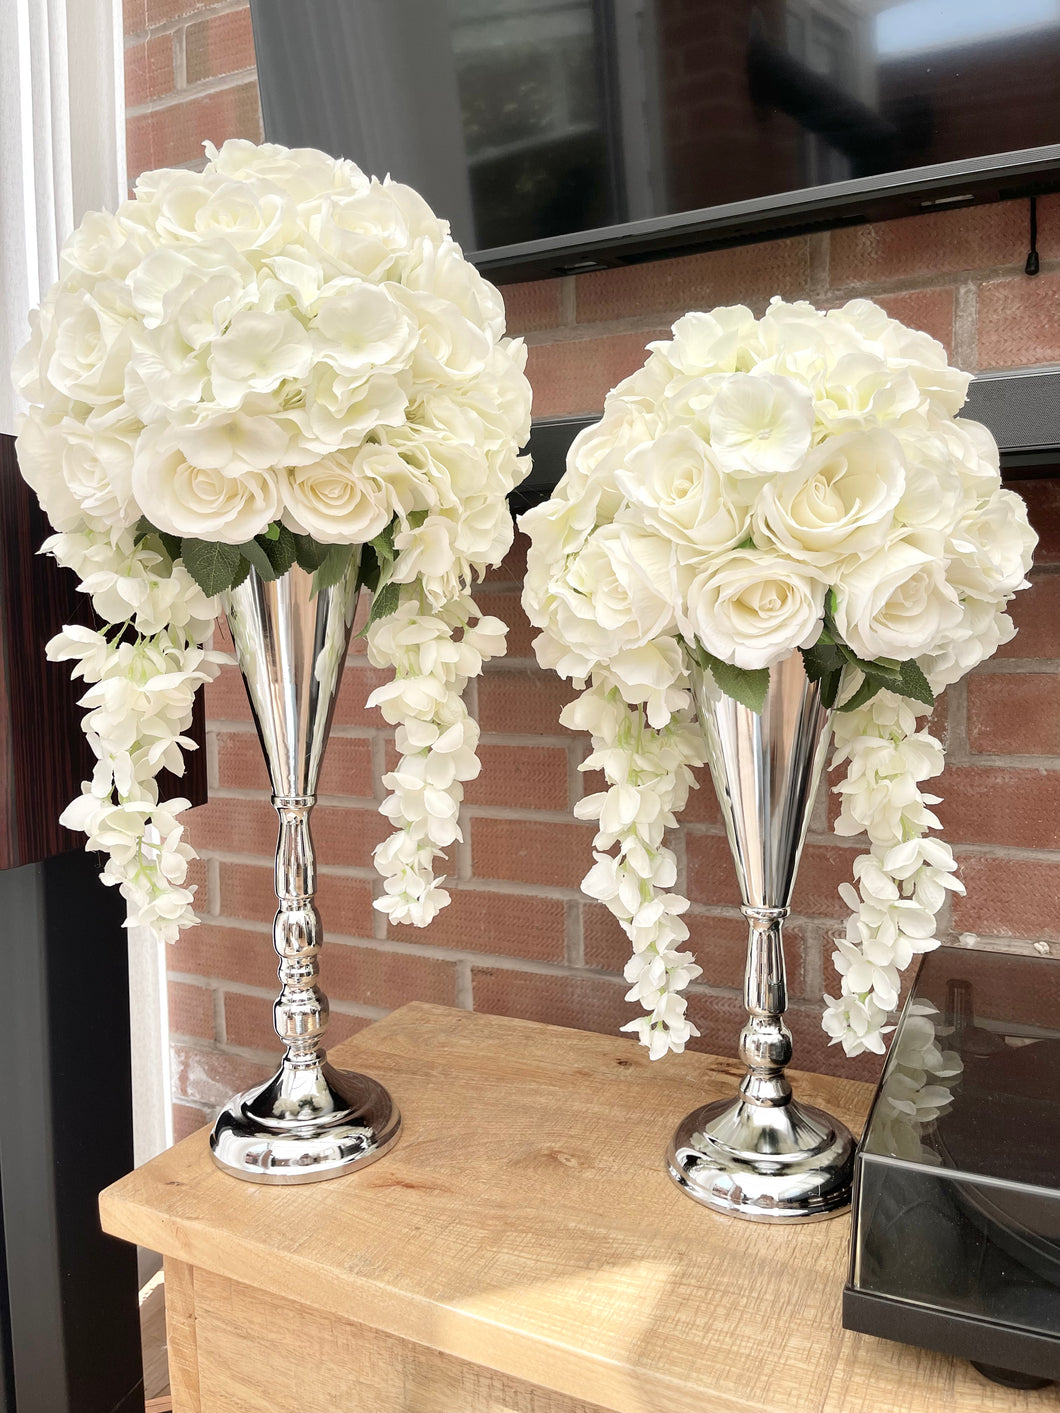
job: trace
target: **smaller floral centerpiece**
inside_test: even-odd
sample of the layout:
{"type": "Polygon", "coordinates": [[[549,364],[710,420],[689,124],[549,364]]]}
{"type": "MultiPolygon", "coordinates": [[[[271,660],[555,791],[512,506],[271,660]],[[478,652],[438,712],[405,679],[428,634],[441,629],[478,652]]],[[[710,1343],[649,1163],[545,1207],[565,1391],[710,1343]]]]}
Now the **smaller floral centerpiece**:
{"type": "Polygon", "coordinates": [[[384,779],[391,793],[381,808],[396,828],[374,855],[386,889],[376,904],[396,920],[424,926],[449,899],[434,877],[434,863],[457,838],[462,783],[477,774],[477,729],[459,695],[487,658],[504,651],[504,624],[480,615],[469,592],[473,578],[503,557],[514,534],[506,496],[526,474],[530,399],[522,341],[506,339],[502,298],[464,258],[445,223],[409,188],[318,152],[231,141],[207,151],[205,171],[167,170],[145,174],[116,212],[90,214],[61,250],[59,279],[32,318],[32,337],[16,363],[16,384],[29,405],[17,438],[19,464],[56,531],[43,548],[76,574],[101,626],[68,626],[47,648],[86,682],[84,728],[98,761],[92,778],[61,818],[109,856],[102,877],[127,899],[129,924],[149,925],[169,940],[194,919],[181,800],[159,798],[158,774],[181,772],[195,692],[218,672],[221,656],[207,647],[223,593],[254,573],[267,582],[298,566],[325,589],[342,581],[357,558],[360,581],[373,595],[366,645],[371,663],[395,675],[370,698],[397,729],[398,765],[384,779]]]}
{"type": "Polygon", "coordinates": [[[675,893],[677,859],[664,843],[704,757],[688,678],[690,668],[710,673],[718,690],[761,712],[773,666],[797,652],[825,707],[835,707],[833,765],[844,766],[836,833],[869,838],[840,894],[852,913],[834,956],[843,994],[825,999],[824,1030],[850,1054],[880,1051],[903,968],[937,943],[935,918],[956,881],[951,850],[936,835],[935,797],[920,788],[943,769],[943,747],[921,721],[939,693],[1006,642],[1015,632],[1005,605],[1025,583],[1035,539],[1020,498],[1000,484],[997,448],[984,427],[959,417],[970,377],[949,366],[943,346],[861,299],[827,312],[774,300],[760,320],[742,305],[686,315],[674,325],[672,339],[652,344],[646,364],[607,395],[602,419],[576,438],[553,498],[522,517],[531,541],[524,598],[539,661],[585,689],[561,719],[591,734],[593,750],[583,769],[602,770],[608,788],[579,802],[577,816],[598,821],[595,862],[582,886],[618,918],[633,945],[626,976],[646,1015],[628,1024],[657,1057],[694,1036],[682,991],[701,971],[685,950],[687,900],[675,893]]]}

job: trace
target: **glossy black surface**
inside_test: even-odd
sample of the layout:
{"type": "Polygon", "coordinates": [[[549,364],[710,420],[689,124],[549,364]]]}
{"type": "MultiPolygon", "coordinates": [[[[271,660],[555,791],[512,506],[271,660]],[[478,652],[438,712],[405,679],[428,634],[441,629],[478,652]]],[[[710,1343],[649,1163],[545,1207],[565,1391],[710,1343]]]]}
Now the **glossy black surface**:
{"type": "Polygon", "coordinates": [[[1034,1370],[1060,1376],[1060,960],[942,949],[926,957],[898,1027],[860,1150],[851,1285],[856,1292],[1056,1338],[1055,1368],[1034,1370]]]}
{"type": "MultiPolygon", "coordinates": [[[[270,140],[318,146],[413,184],[450,220],[461,244],[503,266],[502,252],[540,240],[567,247],[582,232],[614,231],[625,242],[631,225],[817,192],[820,216],[851,182],[879,194],[900,174],[958,164],[926,202],[970,199],[962,171],[970,162],[1060,144],[1060,13],[1052,0],[910,0],[878,7],[792,0],[385,0],[251,0],[265,125],[270,140]]],[[[844,199],[832,214],[849,219],[857,209],[844,199]]]]}

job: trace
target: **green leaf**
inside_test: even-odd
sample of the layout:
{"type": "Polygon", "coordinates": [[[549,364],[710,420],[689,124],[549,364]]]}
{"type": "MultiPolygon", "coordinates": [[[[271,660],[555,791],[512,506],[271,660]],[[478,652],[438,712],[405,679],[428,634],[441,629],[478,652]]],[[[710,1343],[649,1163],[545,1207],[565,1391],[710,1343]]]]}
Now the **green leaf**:
{"type": "Polygon", "coordinates": [[[240,558],[239,566],[229,588],[232,589],[236,588],[244,582],[250,573],[251,566],[248,560],[241,555],[240,558]]]}
{"type": "Polygon", "coordinates": [[[279,577],[266,550],[256,539],[255,539],[238,545],[238,549],[250,563],[252,567],[263,581],[269,582],[279,577]]]}
{"type": "Polygon", "coordinates": [[[361,549],[357,583],[359,588],[363,587],[374,593],[379,586],[381,572],[379,562],[374,549],[371,543],[365,543],[361,549]]]}
{"type": "Polygon", "coordinates": [[[334,546],[320,544],[310,536],[296,534],[292,536],[295,548],[295,562],[306,572],[314,573],[322,564],[334,546]]]}
{"type": "Polygon", "coordinates": [[[158,538],[170,561],[175,563],[181,556],[181,550],[182,542],[180,537],[162,532],[157,532],[158,538]]]}
{"type": "Polygon", "coordinates": [[[380,565],[387,563],[392,563],[395,557],[394,541],[397,523],[396,516],[381,533],[373,538],[370,542],[380,565]]]}
{"type": "Polygon", "coordinates": [[[866,660],[859,658],[855,652],[845,644],[839,644],[839,649],[846,661],[868,675],[897,685],[901,679],[901,665],[895,661],[886,659],[866,660]]]}
{"type": "Polygon", "coordinates": [[[338,583],[342,578],[349,566],[353,551],[353,545],[335,545],[330,548],[328,553],[314,574],[313,591],[314,595],[338,583]]]}
{"type": "Polygon", "coordinates": [[[364,626],[356,636],[363,637],[374,622],[393,614],[399,606],[400,598],[400,588],[397,584],[390,582],[379,589],[373,597],[369,616],[364,626]]]}
{"type": "Polygon", "coordinates": [[[843,650],[838,645],[826,643],[820,638],[811,647],[801,650],[806,674],[811,682],[818,682],[833,674],[841,672],[844,664],[843,650]]]}
{"type": "Polygon", "coordinates": [[[278,539],[281,532],[281,526],[280,522],[272,522],[262,534],[256,538],[268,541],[274,541],[278,539]]]}
{"type": "Polygon", "coordinates": [[[181,542],[181,558],[190,575],[207,595],[212,596],[223,591],[231,586],[240,567],[241,555],[239,546],[185,537],[181,542]]]}
{"type": "Polygon", "coordinates": [[[428,511],[423,509],[410,512],[406,518],[409,528],[413,530],[420,528],[424,523],[428,517],[428,511]]]}
{"type": "Polygon", "coordinates": [[[273,527],[277,532],[274,538],[268,535],[256,537],[256,541],[264,551],[270,562],[276,577],[280,577],[287,572],[295,561],[296,551],[294,536],[287,527],[277,524],[273,527]]]}
{"type": "Polygon", "coordinates": [[[701,666],[711,672],[718,687],[723,693],[758,714],[762,712],[769,683],[769,669],[752,670],[742,669],[725,663],[707,651],[700,643],[685,643],[686,649],[701,666]]]}
{"type": "Polygon", "coordinates": [[[914,658],[900,664],[901,668],[901,685],[898,689],[903,696],[930,706],[935,705],[935,696],[924,674],[914,658]]]}
{"type": "Polygon", "coordinates": [[[886,684],[878,678],[866,675],[862,683],[851,697],[837,709],[842,712],[853,711],[866,703],[882,689],[886,684]]]}
{"type": "Polygon", "coordinates": [[[156,535],[159,533],[156,528],[146,516],[142,516],[137,523],[134,533],[134,543],[138,544],[144,539],[152,535],[156,535]]]}

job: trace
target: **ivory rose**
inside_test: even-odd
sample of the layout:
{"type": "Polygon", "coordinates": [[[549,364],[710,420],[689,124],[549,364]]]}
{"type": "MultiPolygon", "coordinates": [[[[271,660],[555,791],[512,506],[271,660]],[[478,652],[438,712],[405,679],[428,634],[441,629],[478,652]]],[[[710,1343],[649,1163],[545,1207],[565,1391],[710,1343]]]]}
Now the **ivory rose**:
{"type": "Polygon", "coordinates": [[[697,641],[720,660],[750,671],[767,667],[801,647],[808,647],[819,635],[823,618],[825,586],[807,566],[765,551],[740,549],[718,556],[709,568],[698,575],[687,588],[686,609],[678,613],[679,627],[689,641],[697,641]]]}
{"type": "Polygon", "coordinates": [[[864,559],[850,558],[839,570],[835,581],[836,623],[844,641],[864,660],[880,658],[904,660],[924,655],[960,623],[961,609],[956,591],[947,579],[940,538],[892,536],[885,544],[864,559]]]}

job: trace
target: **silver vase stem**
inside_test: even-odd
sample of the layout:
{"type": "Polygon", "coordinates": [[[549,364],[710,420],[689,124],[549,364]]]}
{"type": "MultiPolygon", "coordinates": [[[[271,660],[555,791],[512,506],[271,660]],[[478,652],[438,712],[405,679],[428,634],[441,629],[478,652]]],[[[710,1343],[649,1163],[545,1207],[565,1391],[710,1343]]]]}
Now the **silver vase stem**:
{"type": "Polygon", "coordinates": [[[740,1093],[748,1103],[767,1106],[787,1104],[793,1092],[784,1070],[791,1060],[793,1051],[791,1034],[782,1018],[787,1006],[786,975],[781,925],[788,914],[788,908],[760,908],[745,906],[741,909],[749,924],[749,941],[745,977],[744,996],[748,1019],[740,1035],[739,1054],[748,1071],[740,1085],[740,1093]]]}
{"type": "Polygon", "coordinates": [[[329,1016],[328,1000],[316,982],[320,972],[318,957],[322,943],[320,917],[314,902],[316,887],[316,864],[310,829],[310,815],[316,796],[290,797],[271,797],[279,818],[279,834],[275,862],[275,889],[279,904],[273,926],[273,945],[279,959],[278,977],[282,988],[274,1007],[274,1024],[277,1035],[286,1048],[285,1062],[297,1068],[312,1068],[322,1061],[325,1054],[322,1044],[329,1016]]]}

